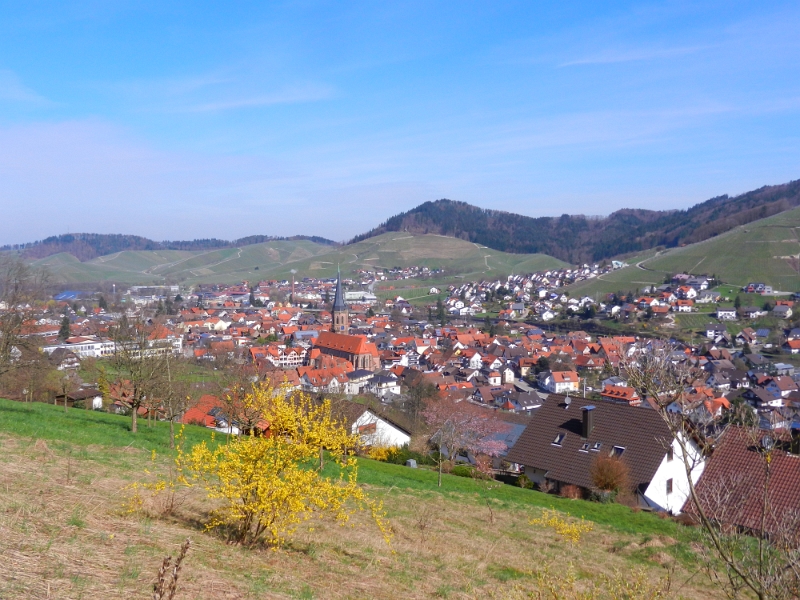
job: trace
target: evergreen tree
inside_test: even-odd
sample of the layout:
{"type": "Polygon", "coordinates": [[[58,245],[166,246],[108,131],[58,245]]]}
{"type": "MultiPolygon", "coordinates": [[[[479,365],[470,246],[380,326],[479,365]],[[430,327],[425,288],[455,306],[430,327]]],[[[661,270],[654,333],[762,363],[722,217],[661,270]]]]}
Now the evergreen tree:
{"type": "Polygon", "coordinates": [[[734,308],[738,310],[740,307],[741,309],[741,303],[742,305],[741,299],[739,295],[737,295],[734,301],[734,308]]]}
{"type": "Polygon", "coordinates": [[[70,332],[70,322],[69,317],[65,314],[62,319],[58,335],[59,339],[64,340],[70,337],[71,333],[70,332]]]}
{"type": "Polygon", "coordinates": [[[99,308],[103,310],[107,310],[108,308],[107,303],[103,295],[102,294],[99,298],[98,303],[99,308]]]}
{"type": "Polygon", "coordinates": [[[443,302],[442,302],[441,298],[437,298],[437,317],[440,325],[444,325],[446,320],[446,315],[443,302]]]}

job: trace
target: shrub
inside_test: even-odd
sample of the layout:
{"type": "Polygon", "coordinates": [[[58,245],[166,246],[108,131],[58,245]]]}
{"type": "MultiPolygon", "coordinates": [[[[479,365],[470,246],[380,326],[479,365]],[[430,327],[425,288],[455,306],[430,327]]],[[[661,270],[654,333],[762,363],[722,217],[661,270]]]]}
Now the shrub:
{"type": "Polygon", "coordinates": [[[628,465],[619,457],[604,455],[598,455],[594,461],[590,469],[590,476],[595,487],[601,492],[613,492],[617,493],[626,491],[630,489],[630,478],[628,465]]]}
{"type": "Polygon", "coordinates": [[[461,477],[476,478],[476,470],[474,467],[467,465],[459,464],[452,467],[451,474],[457,476],[461,477]]]}
{"type": "Polygon", "coordinates": [[[394,448],[392,453],[387,458],[386,462],[390,463],[404,465],[408,459],[416,460],[418,465],[428,465],[432,466],[436,464],[435,460],[429,455],[411,450],[406,446],[399,448],[394,448]]]}
{"type": "Polygon", "coordinates": [[[594,524],[590,522],[586,522],[583,518],[579,521],[570,518],[570,513],[564,515],[554,509],[549,510],[545,509],[540,517],[530,520],[530,524],[535,525],[541,525],[553,529],[556,533],[574,544],[579,543],[583,533],[591,532],[594,528],[594,524]]]}
{"type": "Polygon", "coordinates": [[[561,487],[559,492],[560,496],[570,499],[581,499],[583,495],[581,488],[578,486],[570,484],[561,487]]]}
{"type": "Polygon", "coordinates": [[[551,493],[554,491],[555,487],[553,483],[546,479],[538,484],[538,490],[544,493],[551,493]]]}
{"type": "Polygon", "coordinates": [[[517,482],[518,486],[524,489],[534,489],[534,483],[525,475],[523,474],[518,477],[517,482]]]}
{"type": "Polygon", "coordinates": [[[378,446],[371,446],[367,452],[367,456],[372,459],[383,462],[389,462],[391,457],[398,450],[392,447],[378,446]]]}
{"type": "Polygon", "coordinates": [[[612,491],[595,489],[590,492],[589,496],[589,500],[605,504],[613,503],[616,499],[617,495],[617,491],[612,491]]]}
{"type": "Polygon", "coordinates": [[[221,527],[232,541],[249,547],[263,540],[275,548],[293,534],[300,523],[313,517],[328,514],[344,525],[357,510],[369,510],[388,543],[390,536],[381,503],[371,500],[357,482],[357,462],[349,450],[358,446],[358,439],[332,418],[330,402],[316,403],[306,393],[287,395],[285,389],[261,385],[253,386],[246,399],[256,406],[263,406],[261,417],[270,423],[271,436],[235,436],[213,450],[204,441],[185,452],[179,445],[177,462],[183,484],[202,486],[216,505],[206,529],[221,527]],[[323,446],[329,451],[341,469],[339,477],[327,478],[321,474],[323,446]],[[319,469],[311,468],[318,461],[319,469]]]}

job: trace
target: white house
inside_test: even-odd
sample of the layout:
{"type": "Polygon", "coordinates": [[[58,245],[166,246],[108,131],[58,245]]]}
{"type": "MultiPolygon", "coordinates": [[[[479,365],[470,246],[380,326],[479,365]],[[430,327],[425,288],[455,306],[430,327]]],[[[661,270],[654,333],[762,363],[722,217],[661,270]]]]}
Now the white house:
{"type": "Polygon", "coordinates": [[[580,388],[580,378],[576,372],[572,371],[554,371],[547,374],[542,382],[542,386],[549,392],[559,394],[567,394],[573,392],[578,392],[580,388]]]}
{"type": "MultiPolygon", "coordinates": [[[[642,500],[649,506],[657,510],[662,510],[675,514],[679,514],[689,496],[689,486],[680,443],[676,440],[672,440],[649,484],[642,495],[642,500]]],[[[692,482],[696,484],[703,471],[706,464],[697,447],[692,441],[687,442],[688,460],[691,470],[692,482]]]]}
{"type": "Polygon", "coordinates": [[[360,435],[361,440],[366,446],[399,447],[404,446],[410,442],[410,432],[397,424],[384,417],[379,416],[369,409],[366,409],[353,423],[351,429],[351,433],[360,435]]]}

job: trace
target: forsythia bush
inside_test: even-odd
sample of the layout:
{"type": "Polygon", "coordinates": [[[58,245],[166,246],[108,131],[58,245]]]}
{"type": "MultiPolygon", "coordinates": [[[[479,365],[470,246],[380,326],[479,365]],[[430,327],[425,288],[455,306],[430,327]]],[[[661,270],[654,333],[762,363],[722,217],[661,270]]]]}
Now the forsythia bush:
{"type": "Polygon", "coordinates": [[[583,533],[587,533],[593,530],[593,523],[587,522],[582,518],[580,521],[575,521],[569,520],[569,513],[566,514],[566,518],[559,512],[554,509],[550,510],[545,509],[541,517],[530,520],[530,524],[535,525],[542,525],[551,528],[558,534],[575,544],[579,543],[583,533]]]}
{"type": "Polygon", "coordinates": [[[329,402],[316,403],[306,394],[286,394],[284,389],[255,385],[249,393],[255,396],[246,401],[264,407],[263,419],[270,424],[265,436],[238,436],[212,450],[203,442],[184,452],[179,448],[177,463],[186,485],[203,485],[209,498],[221,501],[206,527],[224,527],[233,542],[250,546],[263,540],[273,547],[281,545],[296,529],[297,525],[313,516],[331,515],[344,525],[355,510],[369,510],[388,543],[390,538],[381,503],[371,500],[357,483],[357,463],[353,454],[358,444],[358,436],[353,436],[333,418],[329,402]],[[323,449],[328,451],[340,468],[338,476],[330,479],[321,475],[323,449]]]}
{"type": "Polygon", "coordinates": [[[614,571],[611,575],[599,574],[589,579],[579,579],[572,564],[565,569],[563,565],[546,565],[533,571],[524,572],[535,581],[534,589],[526,589],[522,584],[516,583],[509,588],[489,591],[489,597],[493,600],[665,600],[672,597],[670,573],[653,581],[645,570],[625,571],[627,572],[614,571]]]}
{"type": "Polygon", "coordinates": [[[398,452],[398,449],[394,447],[388,447],[376,445],[377,446],[372,446],[368,449],[367,456],[371,459],[383,462],[390,462],[398,452]]]}

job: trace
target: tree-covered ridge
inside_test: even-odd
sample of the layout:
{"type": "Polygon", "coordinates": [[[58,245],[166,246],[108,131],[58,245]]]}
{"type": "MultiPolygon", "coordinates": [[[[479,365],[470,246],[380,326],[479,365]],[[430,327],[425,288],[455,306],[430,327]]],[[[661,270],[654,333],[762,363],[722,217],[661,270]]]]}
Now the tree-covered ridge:
{"type": "Polygon", "coordinates": [[[641,251],[660,246],[672,247],[704,240],[744,224],[767,217],[800,205],[800,179],[785,184],[765,187],[733,197],[725,195],[710,199],[685,210],[657,211],[637,209],[618,210],[605,218],[595,218],[578,215],[533,218],[508,212],[479,208],[466,203],[444,199],[425,203],[411,210],[392,217],[371,231],[356,237],[351,241],[356,242],[390,231],[402,231],[448,235],[471,241],[497,250],[514,253],[544,253],[572,263],[595,261],[626,253],[641,251]]]}
{"type": "Polygon", "coordinates": [[[22,252],[25,258],[38,259],[64,252],[71,254],[82,261],[123,251],[177,250],[192,251],[212,250],[250,245],[274,241],[287,241],[306,240],[320,244],[333,245],[337,243],[318,236],[293,236],[289,237],[258,235],[249,236],[231,241],[211,238],[182,241],[166,241],[158,242],[140,236],[119,234],[76,233],[53,236],[34,242],[22,244],[1,246],[0,250],[6,251],[13,250],[22,252]]]}

